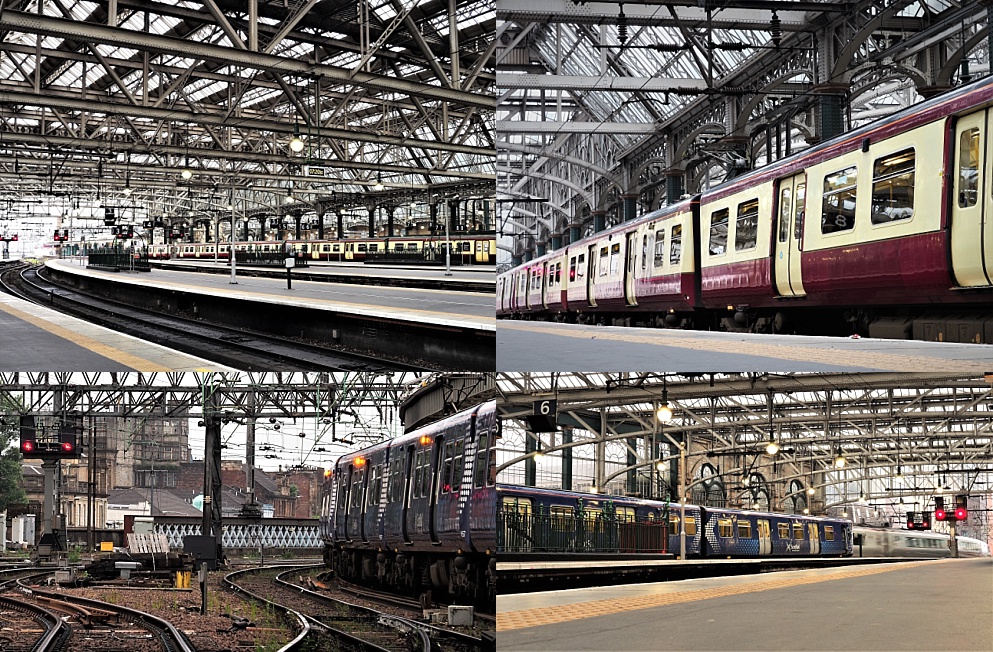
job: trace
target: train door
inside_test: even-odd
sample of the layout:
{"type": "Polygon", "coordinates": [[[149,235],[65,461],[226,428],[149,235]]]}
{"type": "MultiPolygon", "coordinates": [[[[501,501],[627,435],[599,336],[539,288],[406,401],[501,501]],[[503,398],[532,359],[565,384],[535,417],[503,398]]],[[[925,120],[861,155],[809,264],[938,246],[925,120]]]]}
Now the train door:
{"type": "Polygon", "coordinates": [[[443,475],[442,452],[444,449],[445,437],[437,437],[434,442],[431,465],[425,472],[431,473],[433,480],[430,493],[429,526],[431,541],[436,543],[439,541],[436,523],[438,500],[441,493],[444,480],[441,476],[443,475]]]}
{"type": "Polygon", "coordinates": [[[410,504],[414,489],[413,467],[414,453],[414,446],[408,446],[405,457],[403,478],[405,478],[404,487],[403,505],[401,519],[401,523],[402,535],[405,543],[412,543],[412,541],[408,527],[408,514],[410,510],[410,504]]]}
{"type": "Polygon", "coordinates": [[[820,547],[819,530],[818,525],[814,523],[809,523],[810,547],[810,554],[815,555],[820,555],[820,547]]]}
{"type": "MultiPolygon", "coordinates": [[[[549,282],[549,266],[547,260],[543,265],[541,283],[541,295],[540,293],[542,308],[547,309],[548,307],[547,294],[549,282]]],[[[551,267],[554,271],[554,266],[551,267]]]]}
{"type": "Polygon", "coordinates": [[[505,552],[530,552],[533,544],[532,534],[531,499],[508,496],[504,496],[502,503],[499,507],[500,515],[498,522],[503,531],[498,533],[497,540],[503,542],[505,552]]]}
{"type": "Polygon", "coordinates": [[[627,306],[637,306],[637,301],[635,286],[636,276],[635,272],[636,258],[636,244],[637,232],[627,233],[625,254],[626,258],[624,277],[625,298],[627,306]]]}
{"type": "Polygon", "coordinates": [[[805,208],[805,174],[802,173],[782,180],[779,185],[778,212],[773,264],[775,285],[778,296],[783,297],[805,296],[801,275],[801,249],[805,208]]]}
{"type": "Polygon", "coordinates": [[[951,247],[953,271],[958,285],[964,287],[979,287],[993,285],[993,226],[990,222],[990,213],[993,207],[989,192],[982,192],[987,186],[993,157],[989,152],[990,142],[988,135],[990,124],[989,109],[959,119],[955,128],[955,148],[951,168],[953,176],[953,185],[951,231],[951,247]]]}
{"type": "Polygon", "coordinates": [[[345,243],[345,260],[354,260],[354,243],[345,243]]]}
{"type": "Polygon", "coordinates": [[[597,306],[595,295],[595,279],[597,271],[596,245],[589,245],[587,255],[587,297],[589,306],[593,307],[597,306]]]}
{"type": "Polygon", "coordinates": [[[525,306],[528,310],[531,310],[531,296],[535,283],[536,267],[528,267],[526,273],[527,281],[524,294],[525,306]]]}
{"type": "Polygon", "coordinates": [[[772,544],[770,531],[770,524],[768,520],[762,519],[758,519],[757,524],[759,544],[759,555],[769,555],[772,551],[772,544]]]}

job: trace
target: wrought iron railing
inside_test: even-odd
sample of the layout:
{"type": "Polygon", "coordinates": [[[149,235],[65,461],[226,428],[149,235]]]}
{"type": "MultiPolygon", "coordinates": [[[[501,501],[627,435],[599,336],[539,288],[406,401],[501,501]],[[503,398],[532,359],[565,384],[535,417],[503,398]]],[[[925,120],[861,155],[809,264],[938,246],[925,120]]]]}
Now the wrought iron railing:
{"type": "Polygon", "coordinates": [[[125,270],[146,272],[151,271],[148,258],[148,248],[130,249],[107,247],[108,248],[92,249],[88,252],[88,259],[87,266],[91,268],[110,269],[117,271],[125,271],[125,270]]]}

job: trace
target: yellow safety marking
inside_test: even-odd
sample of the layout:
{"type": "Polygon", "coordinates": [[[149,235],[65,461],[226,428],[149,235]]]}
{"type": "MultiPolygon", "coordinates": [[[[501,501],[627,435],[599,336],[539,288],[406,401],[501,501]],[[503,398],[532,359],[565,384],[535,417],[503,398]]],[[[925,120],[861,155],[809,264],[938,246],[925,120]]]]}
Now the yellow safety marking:
{"type": "MultiPolygon", "coordinates": [[[[491,318],[417,309],[354,303],[307,297],[297,300],[300,305],[308,303],[319,303],[343,312],[356,308],[376,312],[376,315],[357,315],[373,318],[401,319],[404,313],[415,313],[419,315],[428,315],[451,321],[461,320],[483,324],[495,324],[495,315],[491,318]],[[384,311],[398,311],[396,315],[383,314],[384,311]]],[[[159,287],[164,286],[195,294],[210,296],[214,293],[243,297],[248,299],[265,298],[276,300],[280,303],[284,303],[288,297],[284,295],[275,295],[263,292],[228,290],[203,286],[193,286],[181,283],[154,279],[153,285],[159,287]]],[[[93,270],[87,270],[84,276],[99,276],[115,282],[123,282],[139,285],[144,283],[127,280],[114,275],[93,270]]],[[[74,269],[67,267],[58,267],[57,269],[71,273],[74,269]]],[[[472,296],[478,296],[478,293],[455,292],[472,296]]],[[[336,284],[318,283],[321,287],[336,284]]],[[[435,290],[423,290],[430,292],[439,292],[435,290]]],[[[357,286],[348,285],[353,289],[357,286]]]]}
{"type": "Polygon", "coordinates": [[[856,569],[848,569],[827,575],[777,578],[768,575],[764,581],[668,593],[625,597],[506,612],[498,612],[497,617],[497,632],[585,619],[591,617],[618,613],[714,598],[731,596],[847,578],[858,577],[953,560],[895,563],[856,569]]]}
{"type": "MultiPolygon", "coordinates": [[[[545,324],[501,321],[498,329],[527,331],[544,334],[590,340],[626,342],[659,346],[667,346],[719,353],[762,356],[777,359],[840,365],[839,356],[848,355],[857,356],[857,365],[895,371],[910,371],[919,372],[923,369],[933,369],[936,364],[945,365],[958,371],[981,371],[990,366],[988,362],[957,359],[947,359],[908,354],[862,351],[855,348],[834,348],[793,345],[782,343],[764,343],[755,341],[729,340],[710,338],[697,338],[678,332],[660,330],[649,335],[644,335],[619,329],[615,330],[599,329],[595,331],[563,328],[561,324],[545,324]]],[[[865,342],[871,347],[872,340],[866,338],[865,342]]]]}
{"type": "Polygon", "coordinates": [[[115,361],[136,371],[146,372],[165,371],[171,371],[172,368],[161,365],[120,350],[91,338],[20,310],[0,300],[0,309],[15,317],[61,338],[72,342],[97,354],[115,361]]]}

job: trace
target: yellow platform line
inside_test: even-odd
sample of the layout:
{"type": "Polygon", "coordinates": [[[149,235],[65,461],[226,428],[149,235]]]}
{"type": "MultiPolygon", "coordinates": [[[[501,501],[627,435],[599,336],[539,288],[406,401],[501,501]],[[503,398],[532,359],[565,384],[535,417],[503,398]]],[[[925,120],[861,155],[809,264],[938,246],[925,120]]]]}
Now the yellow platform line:
{"type": "Polygon", "coordinates": [[[848,569],[833,574],[772,579],[767,574],[765,581],[677,592],[616,598],[532,609],[497,613],[497,631],[505,631],[572,621],[593,617],[721,597],[731,596],[847,578],[864,576],[952,560],[895,563],[856,569],[848,569]]]}
{"type": "MultiPolygon", "coordinates": [[[[933,369],[936,364],[943,364],[958,371],[973,371],[982,372],[990,364],[968,360],[946,359],[917,355],[863,351],[854,348],[839,348],[804,346],[781,343],[767,343],[737,340],[731,341],[712,338],[695,338],[686,334],[662,330],[646,335],[635,332],[626,332],[622,329],[598,329],[594,331],[563,328],[561,324],[545,324],[514,322],[501,320],[497,329],[526,331],[543,334],[589,340],[625,342],[658,346],[667,346],[718,353],[762,356],[776,359],[839,365],[845,364],[838,356],[855,356],[858,366],[879,368],[891,371],[908,371],[919,372],[923,369],[933,369]]],[[[866,338],[867,343],[871,344],[872,340],[866,338]]]]}
{"type": "Polygon", "coordinates": [[[5,301],[0,301],[0,310],[61,338],[70,341],[95,353],[126,366],[136,371],[148,372],[172,371],[172,367],[167,367],[117,349],[109,345],[50,322],[14,307],[5,301]]]}
{"type": "MultiPolygon", "coordinates": [[[[404,308],[345,302],[328,299],[307,297],[297,299],[297,305],[315,304],[346,313],[350,309],[359,309],[377,313],[372,315],[357,315],[361,317],[384,319],[403,320],[405,313],[411,313],[409,317],[430,316],[454,322],[464,321],[468,325],[495,325],[495,312],[492,318],[424,310],[415,308],[404,308]],[[397,315],[390,315],[388,311],[397,311],[397,315]]],[[[249,300],[268,299],[276,303],[285,303],[287,299],[295,299],[289,296],[233,289],[227,290],[203,286],[198,286],[165,280],[153,279],[149,285],[179,290],[189,293],[204,296],[212,296],[216,293],[249,300]]],[[[146,283],[121,278],[116,275],[95,270],[87,270],[82,276],[93,276],[116,282],[122,282],[140,286],[146,283]]],[[[74,268],[67,266],[60,266],[56,269],[72,273],[74,268]]],[[[322,283],[318,287],[336,284],[322,283]]],[[[476,293],[462,293],[470,296],[476,293]]],[[[439,292],[435,290],[424,290],[431,292],[439,292]]],[[[355,288],[346,284],[337,284],[355,288]]],[[[301,283],[309,283],[306,281],[297,281],[301,283]]],[[[173,270],[172,273],[183,273],[173,270]]]]}

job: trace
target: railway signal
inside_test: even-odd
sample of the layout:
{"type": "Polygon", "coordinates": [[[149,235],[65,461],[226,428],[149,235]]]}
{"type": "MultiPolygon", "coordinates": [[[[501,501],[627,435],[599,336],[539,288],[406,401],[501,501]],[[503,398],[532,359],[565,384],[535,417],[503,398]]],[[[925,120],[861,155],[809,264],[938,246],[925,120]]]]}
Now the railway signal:
{"type": "Polygon", "coordinates": [[[931,530],[931,512],[907,512],[907,530],[931,530]]]}
{"type": "Polygon", "coordinates": [[[935,497],[935,510],[934,515],[936,521],[946,521],[946,517],[947,515],[944,508],[944,501],[943,497],[935,497]]]}
{"type": "Polygon", "coordinates": [[[955,496],[956,505],[954,515],[956,521],[965,521],[968,517],[968,510],[967,505],[968,495],[964,494],[955,496]]]}

